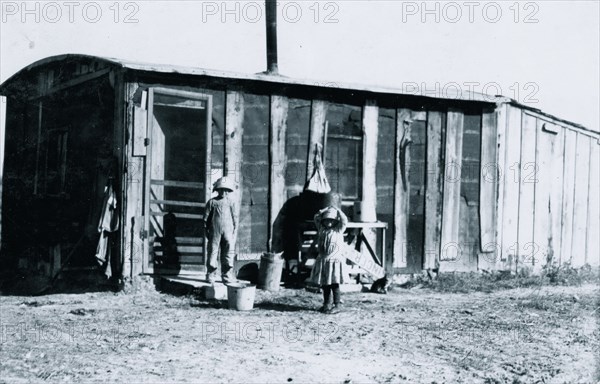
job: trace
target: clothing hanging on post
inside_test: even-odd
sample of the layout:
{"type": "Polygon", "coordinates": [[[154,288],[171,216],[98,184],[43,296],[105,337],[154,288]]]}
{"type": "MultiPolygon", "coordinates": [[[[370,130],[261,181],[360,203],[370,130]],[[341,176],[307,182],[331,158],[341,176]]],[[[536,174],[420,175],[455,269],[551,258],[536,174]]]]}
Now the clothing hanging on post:
{"type": "Polygon", "coordinates": [[[119,229],[119,215],[117,209],[117,197],[113,185],[113,180],[111,176],[107,182],[104,192],[104,196],[101,214],[98,227],[98,231],[100,234],[99,240],[96,252],[96,258],[108,279],[112,276],[111,262],[112,254],[113,233],[119,229]]]}

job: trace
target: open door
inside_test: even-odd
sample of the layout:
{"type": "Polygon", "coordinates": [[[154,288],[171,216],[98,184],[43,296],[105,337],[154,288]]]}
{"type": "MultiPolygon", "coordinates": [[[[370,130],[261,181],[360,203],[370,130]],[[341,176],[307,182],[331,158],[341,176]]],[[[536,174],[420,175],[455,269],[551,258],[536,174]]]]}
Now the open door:
{"type": "Polygon", "coordinates": [[[158,274],[201,273],[205,272],[205,239],[203,221],[205,203],[210,197],[211,191],[206,179],[210,177],[212,100],[210,95],[162,88],[150,88],[148,92],[148,127],[149,145],[147,149],[147,156],[145,186],[145,239],[147,243],[144,264],[144,272],[158,274]]]}

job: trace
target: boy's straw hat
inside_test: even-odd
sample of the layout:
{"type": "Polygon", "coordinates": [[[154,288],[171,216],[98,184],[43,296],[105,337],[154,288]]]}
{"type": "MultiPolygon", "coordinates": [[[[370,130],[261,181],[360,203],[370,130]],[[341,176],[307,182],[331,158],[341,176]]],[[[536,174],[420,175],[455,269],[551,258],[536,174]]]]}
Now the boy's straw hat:
{"type": "Polygon", "coordinates": [[[223,189],[228,190],[231,192],[235,191],[236,186],[235,182],[229,178],[227,177],[221,177],[215,182],[213,186],[213,190],[223,189]]]}

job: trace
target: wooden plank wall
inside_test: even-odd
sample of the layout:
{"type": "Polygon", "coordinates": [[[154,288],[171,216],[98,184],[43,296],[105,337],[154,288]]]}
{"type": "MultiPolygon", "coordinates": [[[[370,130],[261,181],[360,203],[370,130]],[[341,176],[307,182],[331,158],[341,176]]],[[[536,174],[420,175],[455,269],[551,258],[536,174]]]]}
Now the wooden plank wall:
{"type": "Polygon", "coordinates": [[[410,122],[411,112],[409,109],[398,109],[396,121],[397,125],[396,129],[396,133],[394,177],[394,220],[393,241],[394,259],[393,264],[394,268],[404,268],[407,266],[408,226],[408,220],[407,216],[408,210],[409,193],[408,174],[408,164],[410,164],[410,153],[409,148],[411,140],[411,126],[410,122]]]}
{"type": "Polygon", "coordinates": [[[559,133],[563,133],[562,129],[556,129],[553,124],[537,118],[537,140],[535,148],[537,170],[536,174],[535,195],[534,233],[535,255],[533,259],[533,271],[539,274],[543,265],[552,261],[554,253],[553,242],[553,233],[554,222],[561,216],[555,216],[560,209],[556,204],[554,189],[561,190],[552,186],[562,186],[562,180],[558,180],[553,176],[562,174],[562,164],[558,164],[554,159],[562,157],[559,133]]]}
{"type": "Polygon", "coordinates": [[[537,123],[536,118],[528,114],[523,114],[522,126],[521,157],[521,166],[519,202],[518,231],[518,241],[519,253],[518,264],[523,264],[518,267],[525,266],[532,267],[535,259],[539,256],[537,253],[538,249],[534,241],[534,203],[535,189],[538,178],[539,166],[536,162],[536,141],[537,123]]]}
{"type": "Polygon", "coordinates": [[[454,270],[453,261],[455,261],[460,257],[459,232],[459,217],[460,199],[462,150],[463,136],[463,126],[464,116],[461,111],[449,110],[447,116],[444,183],[443,210],[442,230],[440,260],[440,271],[449,270],[454,270]]]}
{"type": "MultiPolygon", "coordinates": [[[[316,143],[322,146],[325,132],[325,124],[327,113],[328,105],[326,101],[318,100],[313,100],[311,110],[311,118],[307,158],[306,181],[312,176],[313,170],[313,160],[315,147],[316,143]]],[[[322,154],[323,158],[326,154],[322,154]]]]}
{"type": "Polygon", "coordinates": [[[586,251],[587,235],[588,212],[589,173],[590,155],[590,137],[582,133],[578,133],[576,142],[575,173],[575,182],[573,219],[571,257],[571,262],[572,266],[577,267],[583,266],[586,262],[587,249],[586,251]]]}
{"type": "Polygon", "coordinates": [[[589,197],[587,235],[587,258],[586,262],[592,266],[600,266],[600,181],[599,175],[600,173],[600,139],[594,138],[590,140],[590,158],[589,175],[589,197]]]}
{"type": "Polygon", "coordinates": [[[442,209],[443,198],[444,156],[443,146],[445,137],[445,117],[443,112],[435,111],[429,111],[427,117],[427,161],[426,184],[425,221],[425,235],[424,254],[425,258],[424,263],[424,269],[435,270],[439,269],[439,255],[441,243],[442,209]]]}
{"type": "Polygon", "coordinates": [[[495,258],[494,269],[503,269],[502,259],[503,249],[503,222],[505,205],[504,201],[505,193],[505,181],[506,153],[507,155],[506,147],[508,120],[508,105],[504,104],[497,108],[497,159],[495,164],[497,172],[497,206],[496,221],[495,253],[495,258]]]}
{"type": "Polygon", "coordinates": [[[271,246],[273,231],[273,224],[279,212],[286,200],[286,186],[285,179],[287,159],[286,154],[286,142],[287,120],[289,102],[288,98],[281,96],[271,95],[270,116],[269,147],[269,199],[268,210],[269,218],[268,235],[269,251],[271,246]]]}
{"type": "Polygon", "coordinates": [[[376,172],[377,188],[377,219],[388,224],[386,240],[386,270],[391,271],[393,268],[393,238],[395,217],[394,216],[394,175],[395,157],[391,155],[395,153],[396,133],[396,119],[397,111],[394,109],[379,108],[378,133],[377,168],[376,172]]]}
{"type": "Polygon", "coordinates": [[[564,155],[564,177],[562,207],[562,220],[561,249],[559,259],[559,264],[571,263],[571,252],[573,237],[573,211],[575,184],[575,160],[577,140],[577,133],[572,130],[565,130],[564,155]]]}
{"type": "Polygon", "coordinates": [[[493,270],[496,266],[496,260],[499,255],[496,244],[497,239],[496,237],[498,202],[498,170],[497,136],[499,119],[498,118],[498,111],[493,110],[489,110],[482,113],[480,170],[479,175],[480,186],[479,195],[479,221],[480,219],[479,231],[480,239],[478,247],[478,269],[493,270]]]}
{"type": "Polygon", "coordinates": [[[511,106],[507,106],[507,121],[505,137],[505,162],[503,168],[503,176],[502,180],[503,188],[502,242],[501,269],[513,269],[518,255],[518,233],[520,174],[521,152],[521,129],[522,113],[520,109],[511,106]]]}

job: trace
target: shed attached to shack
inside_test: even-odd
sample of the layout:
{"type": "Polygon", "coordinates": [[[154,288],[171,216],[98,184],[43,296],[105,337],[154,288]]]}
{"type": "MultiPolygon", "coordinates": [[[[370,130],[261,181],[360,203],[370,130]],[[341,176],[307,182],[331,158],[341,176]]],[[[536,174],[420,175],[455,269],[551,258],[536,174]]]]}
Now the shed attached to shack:
{"type": "Polygon", "coordinates": [[[59,271],[96,268],[98,243],[102,235],[109,251],[108,267],[114,276],[131,279],[141,274],[174,273],[205,270],[204,237],[201,222],[204,204],[211,195],[210,184],[224,174],[237,180],[241,217],[237,248],[238,260],[259,259],[272,236],[272,225],[285,202],[298,195],[311,172],[310,152],[316,142],[325,146],[324,162],[332,189],[341,195],[344,209],[356,221],[378,221],[387,224],[390,234],[376,245],[387,250],[386,270],[391,273],[418,273],[423,270],[456,271],[539,269],[548,264],[599,265],[599,154],[599,133],[505,98],[463,93],[440,98],[404,94],[394,89],[312,82],[271,74],[241,74],[162,65],[151,65],[83,55],[64,55],[46,58],[21,70],[0,86],[4,109],[0,122],[5,133],[0,266],[6,270],[53,275],[59,271]],[[106,185],[114,189],[113,213],[120,224],[99,234],[98,220],[105,211],[106,185]],[[167,259],[176,257],[176,266],[167,259]]]}

